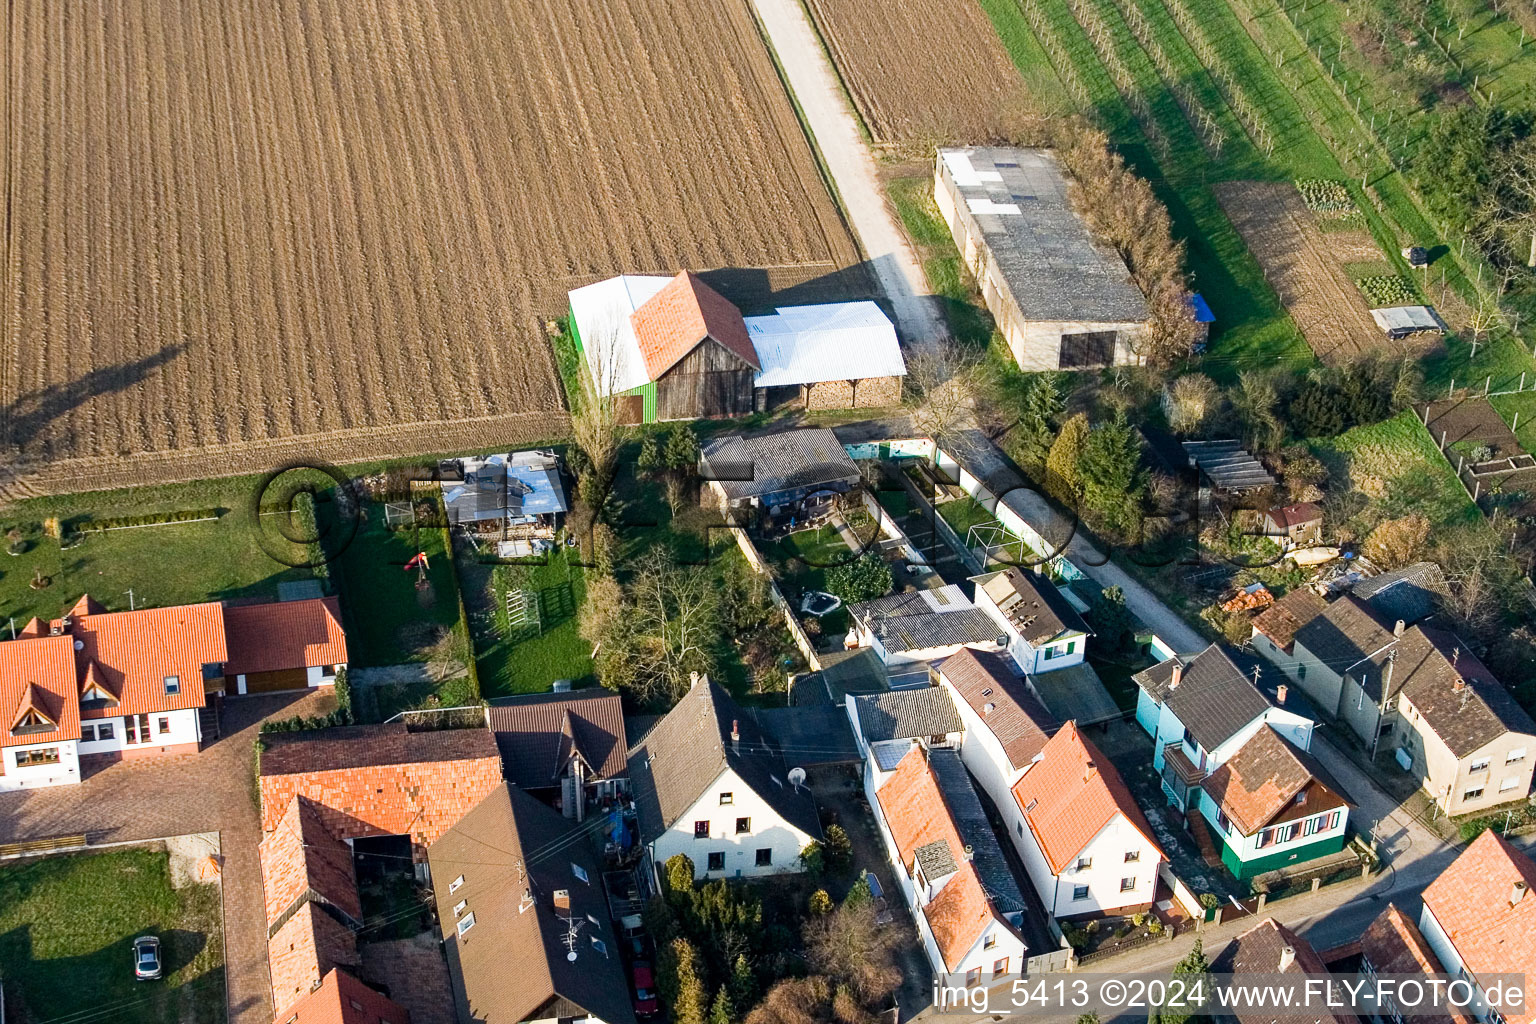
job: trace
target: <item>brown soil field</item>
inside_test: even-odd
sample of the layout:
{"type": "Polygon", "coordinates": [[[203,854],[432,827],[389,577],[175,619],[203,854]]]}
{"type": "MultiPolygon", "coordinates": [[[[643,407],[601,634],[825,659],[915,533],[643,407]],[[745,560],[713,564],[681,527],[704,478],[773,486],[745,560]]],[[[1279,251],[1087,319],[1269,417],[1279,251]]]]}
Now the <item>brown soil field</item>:
{"type": "Polygon", "coordinates": [[[1437,343],[1423,336],[1403,342],[1390,341],[1370,317],[1369,306],[1344,269],[1344,263],[1371,255],[1362,245],[1341,243],[1334,234],[1321,232],[1293,185],[1287,182],[1223,182],[1212,186],[1226,213],[1265,272],[1267,278],[1317,357],[1334,366],[1366,354],[1420,352],[1437,343]]]}
{"type": "Polygon", "coordinates": [[[925,144],[982,143],[995,140],[1008,107],[1022,92],[1020,77],[983,9],[973,0],[806,0],[810,12],[857,107],[877,142],[925,144]]]}
{"type": "Polygon", "coordinates": [[[296,455],[343,461],[548,438],[565,430],[564,401],[542,323],[565,313],[565,290],[612,274],[732,267],[747,302],[799,282],[866,281],[855,249],[743,0],[78,0],[14,0],[5,34],[5,347],[0,359],[0,432],[34,489],[71,489],[252,471],[296,455]]]}

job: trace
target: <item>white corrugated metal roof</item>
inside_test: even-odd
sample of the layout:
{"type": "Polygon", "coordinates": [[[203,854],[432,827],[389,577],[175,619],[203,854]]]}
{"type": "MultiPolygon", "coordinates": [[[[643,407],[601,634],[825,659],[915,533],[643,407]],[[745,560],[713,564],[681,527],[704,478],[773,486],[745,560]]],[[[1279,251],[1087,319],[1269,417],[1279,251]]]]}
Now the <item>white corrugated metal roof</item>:
{"type": "Polygon", "coordinates": [[[775,314],[744,319],[762,368],[755,380],[756,387],[799,385],[828,381],[904,375],[906,370],[893,324],[873,301],[863,301],[778,308],[775,314]]]}
{"type": "Polygon", "coordinates": [[[672,277],[647,275],[621,275],[568,292],[570,306],[583,347],[586,363],[600,394],[618,394],[648,383],[649,378],[629,316],[671,281],[672,277]]]}
{"type": "Polygon", "coordinates": [[[1385,331],[1402,330],[1421,330],[1444,331],[1447,327],[1431,307],[1422,305],[1371,309],[1371,314],[1379,326],[1385,331]]]}

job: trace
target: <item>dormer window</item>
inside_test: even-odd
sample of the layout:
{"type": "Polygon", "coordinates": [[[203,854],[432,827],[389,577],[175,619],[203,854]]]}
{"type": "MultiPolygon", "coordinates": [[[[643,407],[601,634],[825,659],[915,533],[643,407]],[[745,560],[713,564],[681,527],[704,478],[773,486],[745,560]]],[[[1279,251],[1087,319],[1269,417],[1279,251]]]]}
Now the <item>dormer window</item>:
{"type": "Polygon", "coordinates": [[[51,731],[55,726],[50,722],[38,711],[29,709],[18,718],[11,731],[13,735],[23,735],[51,731]]]}
{"type": "Polygon", "coordinates": [[[170,675],[163,678],[164,692],[166,696],[174,696],[180,694],[181,686],[179,676],[174,675],[170,675]]]}

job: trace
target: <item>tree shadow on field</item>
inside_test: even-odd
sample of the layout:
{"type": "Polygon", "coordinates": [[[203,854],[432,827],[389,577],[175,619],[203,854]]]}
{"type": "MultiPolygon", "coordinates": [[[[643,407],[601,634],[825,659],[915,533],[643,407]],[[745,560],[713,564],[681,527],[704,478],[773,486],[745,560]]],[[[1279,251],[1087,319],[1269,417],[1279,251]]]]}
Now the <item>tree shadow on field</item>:
{"type": "Polygon", "coordinates": [[[14,402],[0,410],[0,422],[3,426],[5,441],[25,452],[51,423],[72,409],[90,399],[122,391],[144,380],[153,372],[182,354],[188,346],[182,342],[165,347],[148,357],[93,370],[72,381],[51,385],[22,395],[14,402]]]}

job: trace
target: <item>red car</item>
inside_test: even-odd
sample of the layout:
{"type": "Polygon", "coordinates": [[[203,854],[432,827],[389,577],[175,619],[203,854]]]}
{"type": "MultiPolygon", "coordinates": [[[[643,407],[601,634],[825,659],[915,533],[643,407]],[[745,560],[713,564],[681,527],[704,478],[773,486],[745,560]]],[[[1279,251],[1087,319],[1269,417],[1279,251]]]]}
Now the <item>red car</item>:
{"type": "Polygon", "coordinates": [[[637,1017],[652,1017],[658,1014],[659,1007],[654,985],[652,966],[648,961],[638,960],[632,963],[632,978],[635,991],[634,1004],[637,1017]]]}

